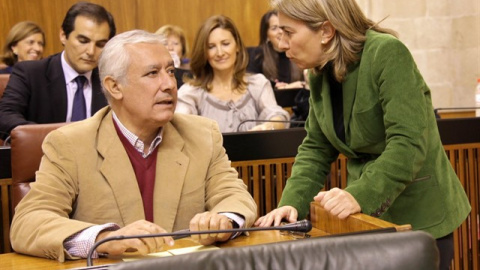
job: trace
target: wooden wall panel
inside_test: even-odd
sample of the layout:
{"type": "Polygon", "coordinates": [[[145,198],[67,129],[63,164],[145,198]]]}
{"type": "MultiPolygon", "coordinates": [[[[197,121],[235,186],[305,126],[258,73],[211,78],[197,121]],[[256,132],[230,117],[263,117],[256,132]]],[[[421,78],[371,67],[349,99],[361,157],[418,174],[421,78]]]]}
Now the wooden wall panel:
{"type": "MultiPolygon", "coordinates": [[[[254,46],[258,44],[259,19],[269,8],[269,0],[178,0],[174,1],[160,0],[91,0],[90,2],[98,3],[108,9],[114,16],[118,33],[133,29],[144,29],[150,31],[154,31],[164,24],[175,24],[180,26],[185,30],[188,42],[191,47],[198,28],[205,19],[215,14],[223,14],[232,18],[238,27],[246,46],[254,46]]],[[[30,20],[38,23],[45,30],[47,43],[44,55],[46,56],[62,51],[62,46],[59,40],[59,31],[65,14],[70,6],[77,2],[76,0],[0,0],[0,43],[2,48],[9,30],[15,23],[25,20],[30,20]]]]}

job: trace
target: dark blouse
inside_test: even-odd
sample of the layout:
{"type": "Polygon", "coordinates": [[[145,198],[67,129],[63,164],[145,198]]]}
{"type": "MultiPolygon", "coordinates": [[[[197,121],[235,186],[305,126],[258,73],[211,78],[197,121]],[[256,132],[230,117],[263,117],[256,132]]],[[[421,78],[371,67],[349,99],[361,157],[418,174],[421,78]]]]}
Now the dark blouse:
{"type": "Polygon", "coordinates": [[[2,69],[0,69],[0,74],[11,74],[12,72],[13,67],[11,66],[7,66],[6,68],[2,69]]]}
{"type": "Polygon", "coordinates": [[[326,71],[328,75],[330,90],[331,102],[333,114],[333,120],[335,131],[337,136],[341,141],[345,143],[345,128],[344,124],[343,101],[343,88],[341,83],[335,80],[331,66],[327,66],[326,71]]]}
{"type": "MultiPolygon", "coordinates": [[[[272,83],[273,87],[275,84],[275,79],[281,82],[290,83],[292,82],[291,75],[291,69],[290,60],[287,58],[286,53],[283,52],[278,54],[279,59],[277,68],[278,70],[278,78],[268,78],[272,83]]],[[[247,72],[254,73],[259,73],[264,74],[262,69],[263,57],[263,52],[261,47],[248,47],[249,58],[249,62],[247,68],[247,72]]]]}

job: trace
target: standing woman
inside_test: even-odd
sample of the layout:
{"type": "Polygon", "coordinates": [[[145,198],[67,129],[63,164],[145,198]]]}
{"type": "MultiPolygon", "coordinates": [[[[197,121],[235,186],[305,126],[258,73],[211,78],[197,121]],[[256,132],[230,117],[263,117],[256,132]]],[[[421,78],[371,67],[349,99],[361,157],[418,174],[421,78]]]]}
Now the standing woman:
{"type": "Polygon", "coordinates": [[[254,48],[249,55],[250,60],[247,69],[248,72],[257,73],[262,73],[272,82],[272,86],[278,89],[287,88],[303,88],[304,86],[303,72],[291,61],[287,57],[284,50],[279,48],[279,43],[283,32],[279,26],[279,23],[277,11],[272,10],[264,14],[261,19],[260,26],[260,41],[259,46],[254,48]]]}
{"type": "Polygon", "coordinates": [[[392,31],[380,27],[374,22],[366,18],[354,0],[272,0],[272,7],[279,11],[280,28],[285,32],[279,46],[285,49],[288,57],[300,67],[314,69],[310,78],[311,100],[309,117],[306,124],[307,135],[299,149],[292,172],[285,188],[278,208],[257,220],[256,226],[278,225],[283,217],[292,222],[306,217],[311,199],[319,202],[327,211],[341,218],[360,212],[397,224],[411,224],[414,230],[423,230],[434,236],[440,251],[441,269],[448,269],[453,257],[453,232],[466,218],[471,209],[465,193],[446,155],[440,139],[431,101],[431,94],[406,46],[393,36],[392,31]],[[343,190],[336,188],[320,192],[332,162],[337,159],[339,152],[348,157],[347,168],[348,172],[347,187],[343,190]]]}
{"type": "Polygon", "coordinates": [[[194,114],[207,117],[216,120],[222,133],[240,131],[282,129],[287,126],[284,122],[289,121],[289,114],[277,104],[270,82],[261,74],[246,74],[246,67],[249,59],[246,50],[236,27],[231,19],[223,15],[219,15],[208,18],[198,31],[193,48],[191,62],[191,71],[194,77],[186,82],[178,91],[178,100],[176,112],[194,114]]]}
{"type": "Polygon", "coordinates": [[[0,62],[4,63],[7,67],[0,70],[0,74],[7,74],[11,73],[13,65],[18,62],[28,60],[39,60],[43,57],[43,53],[45,44],[45,35],[42,29],[36,23],[28,21],[24,21],[18,23],[12,27],[7,36],[5,46],[4,44],[3,53],[0,57],[0,62]]]}

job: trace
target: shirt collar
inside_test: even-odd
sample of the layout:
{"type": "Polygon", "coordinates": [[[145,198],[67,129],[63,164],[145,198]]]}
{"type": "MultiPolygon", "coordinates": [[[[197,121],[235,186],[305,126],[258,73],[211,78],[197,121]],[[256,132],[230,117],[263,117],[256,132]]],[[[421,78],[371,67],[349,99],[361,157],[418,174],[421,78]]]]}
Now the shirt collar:
{"type": "Polygon", "coordinates": [[[156,136],[150,145],[147,154],[144,153],[145,146],[144,142],[140,140],[137,136],[126,128],[121,122],[118,118],[113,110],[112,109],[112,113],[113,119],[118,126],[121,132],[132,146],[139,152],[141,153],[144,158],[148,157],[157,147],[162,141],[163,131],[163,127],[162,129],[161,127],[156,136]]]}
{"type": "Polygon", "coordinates": [[[61,54],[61,60],[62,68],[64,73],[66,84],[68,84],[74,81],[74,80],[77,76],[82,75],[86,77],[88,81],[88,84],[91,85],[91,78],[92,70],[89,71],[83,74],[80,74],[76,71],[66,62],[65,57],[65,52],[64,50],[61,54]]]}

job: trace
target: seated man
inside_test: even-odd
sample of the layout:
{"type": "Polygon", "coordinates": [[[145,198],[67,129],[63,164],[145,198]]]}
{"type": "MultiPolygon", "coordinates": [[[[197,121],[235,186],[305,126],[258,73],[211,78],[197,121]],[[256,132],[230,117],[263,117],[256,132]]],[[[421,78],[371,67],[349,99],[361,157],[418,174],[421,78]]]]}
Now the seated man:
{"type": "MultiPolygon", "coordinates": [[[[236,171],[232,168],[222,144],[222,135],[215,121],[203,117],[174,113],[177,102],[177,91],[173,61],[160,36],[137,30],[121,33],[108,42],[100,56],[99,67],[103,89],[110,106],[102,109],[89,119],[68,125],[51,132],[42,145],[44,154],[39,170],[29,192],[17,206],[11,229],[11,240],[13,248],[17,252],[60,260],[85,257],[95,242],[109,236],[164,233],[188,228],[193,231],[226,229],[251,226],[256,217],[256,205],[236,171]]],[[[173,245],[172,237],[135,239],[108,242],[98,246],[97,252],[117,255],[130,250],[136,250],[143,254],[159,251],[164,244],[173,245]]],[[[226,241],[233,236],[229,233],[191,236],[202,244],[208,245],[217,241],[226,241]]]]}
{"type": "Polygon", "coordinates": [[[64,19],[60,33],[60,39],[64,47],[64,51],[44,59],[36,61],[22,61],[15,65],[4,94],[0,102],[0,138],[6,139],[12,129],[19,125],[38,123],[48,123],[67,122],[81,120],[92,115],[97,111],[107,105],[105,98],[101,90],[97,66],[100,53],[108,40],[115,35],[116,29],[112,15],[103,7],[92,3],[79,2],[69,9],[64,19]]]}

